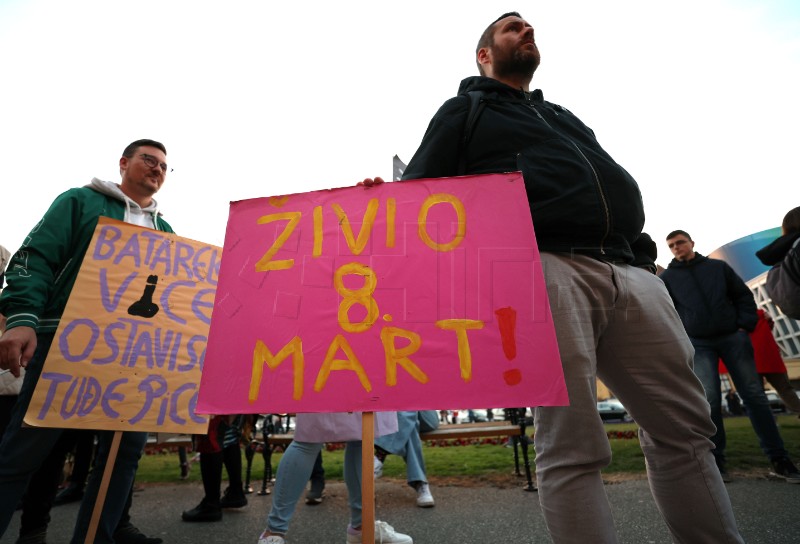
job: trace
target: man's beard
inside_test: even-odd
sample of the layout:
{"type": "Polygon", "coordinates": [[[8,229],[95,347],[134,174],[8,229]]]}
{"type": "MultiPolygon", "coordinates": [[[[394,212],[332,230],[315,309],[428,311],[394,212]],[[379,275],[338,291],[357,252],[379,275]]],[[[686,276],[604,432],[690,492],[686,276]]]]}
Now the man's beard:
{"type": "Polygon", "coordinates": [[[517,48],[511,54],[499,55],[495,55],[493,66],[494,76],[500,79],[522,77],[530,79],[538,67],[540,60],[538,49],[529,51],[517,48]]]}

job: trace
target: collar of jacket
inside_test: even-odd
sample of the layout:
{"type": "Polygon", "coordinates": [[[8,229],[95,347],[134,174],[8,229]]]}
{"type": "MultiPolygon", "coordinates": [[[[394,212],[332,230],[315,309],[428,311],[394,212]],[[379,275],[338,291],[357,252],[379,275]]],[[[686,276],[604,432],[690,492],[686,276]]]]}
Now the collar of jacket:
{"type": "Polygon", "coordinates": [[[695,253],[695,257],[688,261],[679,261],[673,258],[673,259],[668,266],[668,268],[688,268],[696,265],[700,263],[708,260],[708,258],[696,252],[695,253]]]}
{"type": "Polygon", "coordinates": [[[543,92],[539,89],[533,90],[530,94],[530,99],[527,98],[523,90],[514,88],[495,79],[483,76],[472,76],[462,80],[459,87],[458,94],[463,94],[472,91],[482,91],[488,98],[503,99],[527,102],[544,103],[543,92]]]}

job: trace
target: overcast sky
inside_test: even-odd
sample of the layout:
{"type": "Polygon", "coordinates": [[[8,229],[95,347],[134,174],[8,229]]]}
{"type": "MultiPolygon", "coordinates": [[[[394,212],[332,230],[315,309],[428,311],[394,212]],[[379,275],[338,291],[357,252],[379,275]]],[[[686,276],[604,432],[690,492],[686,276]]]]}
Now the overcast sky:
{"type": "Polygon", "coordinates": [[[390,176],[393,154],[408,162],[440,103],[454,95],[462,78],[476,74],[474,47],[483,28],[504,11],[517,10],[534,26],[543,61],[531,86],[543,89],[546,99],[565,106],[593,128],[600,142],[640,183],[647,216],[645,228],[659,243],[660,265],[671,259],[662,239],[675,227],[690,231],[704,255],[734,239],[778,225],[786,211],[799,205],[798,160],[800,109],[800,2],[789,0],[572,1],[516,3],[438,0],[391,2],[156,1],[0,0],[0,177],[0,243],[15,251],[58,193],[96,177],[119,181],[118,160],[124,145],[138,138],[164,141],[173,171],[157,198],[165,217],[182,236],[221,246],[230,201],[351,185],[363,177],[390,176]]]}

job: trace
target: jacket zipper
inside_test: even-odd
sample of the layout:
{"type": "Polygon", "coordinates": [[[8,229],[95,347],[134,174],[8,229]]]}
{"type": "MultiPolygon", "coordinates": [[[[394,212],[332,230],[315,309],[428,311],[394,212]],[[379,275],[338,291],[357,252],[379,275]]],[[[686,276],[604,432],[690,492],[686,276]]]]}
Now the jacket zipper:
{"type": "Polygon", "coordinates": [[[565,136],[559,131],[554,128],[541,114],[537,109],[534,104],[528,101],[528,106],[532,109],[545,125],[574,146],[576,150],[592,171],[597,188],[599,193],[605,216],[605,231],[600,241],[600,248],[601,254],[605,254],[604,247],[604,243],[607,238],[610,231],[610,212],[600,179],[593,165],[575,142],[571,139],[565,136]]]}

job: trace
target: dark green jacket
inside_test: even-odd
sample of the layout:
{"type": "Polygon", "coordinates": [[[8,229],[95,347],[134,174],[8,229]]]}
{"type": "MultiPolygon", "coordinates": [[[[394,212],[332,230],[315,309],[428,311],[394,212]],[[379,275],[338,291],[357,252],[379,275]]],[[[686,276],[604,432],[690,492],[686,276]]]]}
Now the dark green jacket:
{"type": "MultiPolygon", "coordinates": [[[[6,271],[7,286],[0,296],[0,312],[7,317],[7,328],[22,326],[34,327],[38,333],[55,332],[100,216],[124,220],[125,203],[87,187],[69,189],[57,197],[41,220],[31,231],[22,246],[11,259],[6,271]]],[[[172,229],[157,213],[153,219],[158,230],[173,233],[172,229]]]]}

